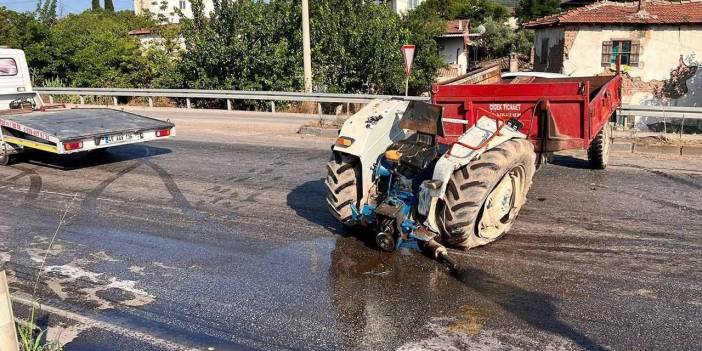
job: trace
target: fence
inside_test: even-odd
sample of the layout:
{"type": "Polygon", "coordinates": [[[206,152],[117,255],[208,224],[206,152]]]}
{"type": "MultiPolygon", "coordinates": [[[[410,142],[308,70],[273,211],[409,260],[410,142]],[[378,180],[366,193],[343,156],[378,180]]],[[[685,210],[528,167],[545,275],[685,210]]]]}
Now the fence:
{"type": "Polygon", "coordinates": [[[217,90],[160,89],[132,89],[110,88],[35,88],[36,92],[47,96],[53,104],[53,95],[65,95],[78,96],[82,105],[85,103],[85,96],[95,96],[112,97],[114,105],[118,105],[118,97],[147,97],[150,108],[154,106],[154,97],[179,98],[185,99],[187,108],[192,108],[192,99],[205,99],[226,100],[228,110],[232,110],[232,100],[247,100],[270,101],[271,112],[275,112],[276,101],[297,102],[316,102],[318,106],[322,103],[332,103],[347,104],[347,112],[349,103],[367,103],[375,99],[394,99],[407,100],[428,101],[429,97],[355,94],[308,93],[298,92],[245,91],[217,90]]]}
{"type": "Polygon", "coordinates": [[[623,105],[618,111],[617,124],[636,129],[644,125],[649,131],[667,133],[671,132],[683,134],[684,132],[697,133],[702,133],[702,108],[697,107],[657,106],[627,105],[623,105]]]}
{"type": "MultiPolygon", "coordinates": [[[[257,91],[207,90],[171,89],[134,89],[112,88],[36,88],[37,93],[48,96],[53,103],[53,95],[65,95],[78,96],[81,104],[85,103],[85,96],[93,96],[112,97],[114,105],[118,105],[118,97],[147,97],[150,108],[154,106],[154,97],[178,98],[185,99],[187,108],[192,108],[192,99],[205,99],[226,100],[228,111],[233,109],[232,101],[239,100],[248,100],[269,101],[271,113],[276,111],[276,101],[297,102],[316,102],[321,112],[321,103],[330,103],[347,104],[347,111],[349,111],[348,105],[354,103],[367,103],[375,99],[391,99],[429,101],[430,97],[357,94],[343,94],[257,91]]],[[[668,132],[668,125],[671,131],[682,132],[687,128],[702,133],[702,108],[698,107],[623,105],[618,111],[618,124],[626,125],[626,117],[634,116],[635,118],[653,121],[647,126],[655,128],[661,128],[657,131],[668,132]]]]}

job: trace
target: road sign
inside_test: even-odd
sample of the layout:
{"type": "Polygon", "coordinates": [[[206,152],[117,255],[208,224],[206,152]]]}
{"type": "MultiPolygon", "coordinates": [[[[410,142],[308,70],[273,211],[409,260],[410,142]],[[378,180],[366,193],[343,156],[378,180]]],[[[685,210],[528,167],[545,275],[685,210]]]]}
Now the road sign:
{"type": "Polygon", "coordinates": [[[411,75],[413,62],[415,56],[416,46],[414,45],[403,45],[402,50],[404,58],[405,66],[405,73],[408,77],[411,75]]]}

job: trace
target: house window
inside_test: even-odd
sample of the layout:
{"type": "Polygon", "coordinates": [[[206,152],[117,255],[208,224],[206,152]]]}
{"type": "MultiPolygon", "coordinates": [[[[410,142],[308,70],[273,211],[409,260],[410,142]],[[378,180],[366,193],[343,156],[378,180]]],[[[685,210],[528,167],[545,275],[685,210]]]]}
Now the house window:
{"type": "Polygon", "coordinates": [[[0,58],[0,76],[14,76],[18,74],[18,68],[15,60],[11,58],[0,58]]]}
{"type": "Polygon", "coordinates": [[[180,0],[179,3],[179,7],[181,10],[185,10],[187,6],[187,1],[185,0],[180,0]]]}
{"type": "Polygon", "coordinates": [[[639,60],[640,43],[635,41],[623,40],[614,40],[612,41],[606,41],[602,43],[602,66],[606,67],[617,64],[617,57],[621,55],[621,65],[638,66],[639,60]]]}
{"type": "Polygon", "coordinates": [[[547,64],[548,60],[549,46],[549,38],[542,38],[541,43],[541,52],[539,58],[539,63],[542,64],[547,64]]]}

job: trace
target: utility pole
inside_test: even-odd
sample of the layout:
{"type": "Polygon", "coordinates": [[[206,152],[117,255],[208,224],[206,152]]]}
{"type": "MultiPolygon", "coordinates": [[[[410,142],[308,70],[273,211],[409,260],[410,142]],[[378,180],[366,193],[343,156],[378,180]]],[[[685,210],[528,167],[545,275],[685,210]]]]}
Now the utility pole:
{"type": "Polygon", "coordinates": [[[309,9],[308,0],[302,0],[302,20],[303,42],[303,49],[304,71],[304,86],[305,92],[310,93],[312,92],[312,78],[311,55],[310,37],[309,16],[309,9]]]}

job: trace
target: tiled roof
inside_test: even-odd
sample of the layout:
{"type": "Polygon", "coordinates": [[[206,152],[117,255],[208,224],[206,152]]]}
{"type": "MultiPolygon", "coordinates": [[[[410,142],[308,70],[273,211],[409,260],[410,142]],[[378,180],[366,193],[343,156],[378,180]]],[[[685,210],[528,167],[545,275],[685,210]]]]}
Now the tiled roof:
{"type": "Polygon", "coordinates": [[[470,20],[464,19],[462,20],[451,20],[447,21],[447,25],[446,34],[464,34],[468,32],[469,30],[470,24],[470,20]]]}
{"type": "Polygon", "coordinates": [[[152,33],[152,30],[147,28],[139,28],[141,29],[136,29],[128,32],[128,35],[133,36],[148,35],[152,33]]]}
{"type": "Polygon", "coordinates": [[[633,2],[613,2],[605,0],[582,7],[533,20],[525,25],[526,28],[537,28],[573,24],[702,24],[702,1],[698,0],[688,1],[650,1],[645,0],[633,2]]]}

